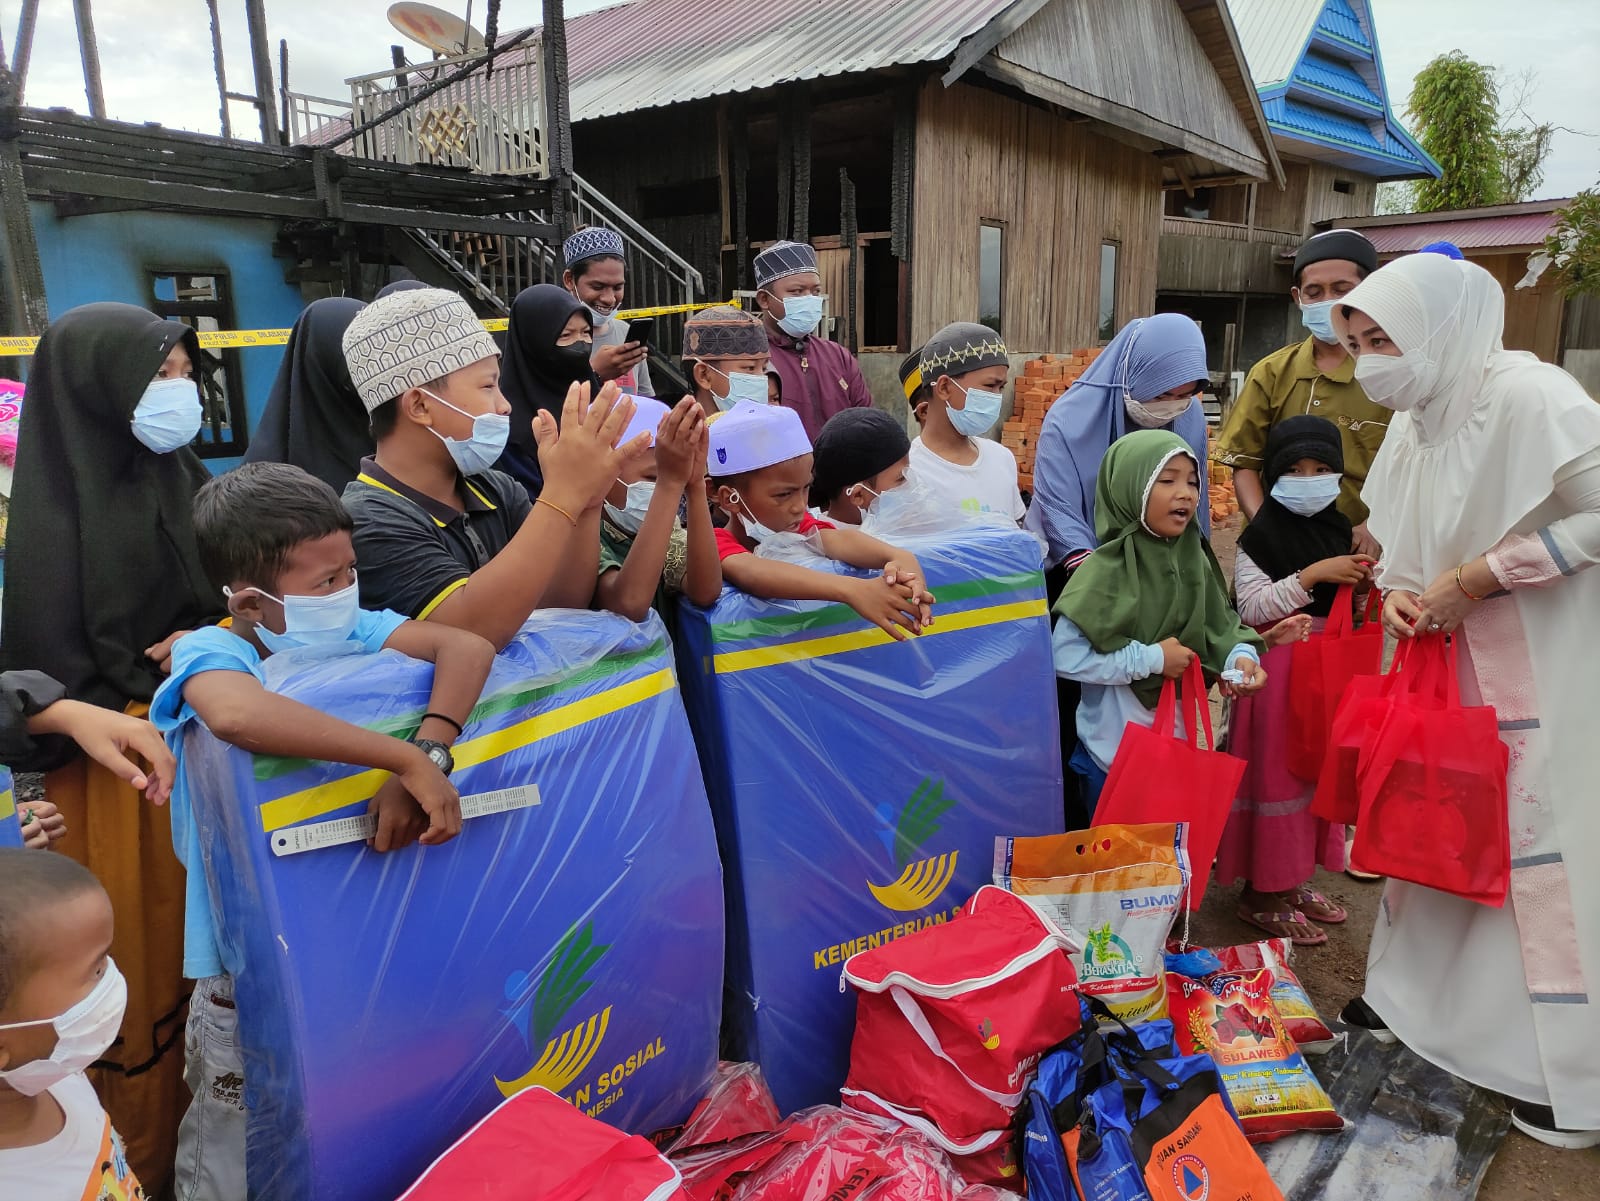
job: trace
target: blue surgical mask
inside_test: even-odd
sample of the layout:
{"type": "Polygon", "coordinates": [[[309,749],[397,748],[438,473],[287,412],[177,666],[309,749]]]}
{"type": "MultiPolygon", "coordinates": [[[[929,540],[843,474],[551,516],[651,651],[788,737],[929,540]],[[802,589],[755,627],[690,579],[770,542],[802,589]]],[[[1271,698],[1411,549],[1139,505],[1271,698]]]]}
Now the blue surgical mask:
{"type": "Polygon", "coordinates": [[[200,430],[203,413],[197,384],[194,380],[185,378],[154,379],[147,387],[131,418],[132,434],[147,448],[158,454],[170,453],[192,442],[200,430]]]}
{"type": "Polygon", "coordinates": [[[978,437],[988,432],[999,419],[1003,402],[1002,394],[971,388],[964,391],[965,403],[962,409],[950,407],[946,409],[953,427],[966,437],[978,437]]]}
{"type": "MultiPolygon", "coordinates": [[[[358,584],[354,583],[339,591],[319,596],[287,594],[281,599],[259,588],[249,589],[278,602],[284,609],[284,630],[280,635],[257,623],[254,630],[262,643],[270,652],[277,653],[308,646],[330,647],[349,641],[361,615],[358,584]]],[[[235,594],[225,586],[223,595],[230,598],[235,594]]]]}
{"type": "Polygon", "coordinates": [[[1313,516],[1327,508],[1337,500],[1340,492],[1342,476],[1333,472],[1309,476],[1293,475],[1280,476],[1271,489],[1271,496],[1294,514],[1305,517],[1313,516]]]}
{"type": "Polygon", "coordinates": [[[807,337],[814,333],[822,318],[825,298],[821,296],[803,295],[781,299],[785,310],[785,316],[778,320],[779,327],[786,333],[795,338],[807,337]]]}
{"type": "Polygon", "coordinates": [[[626,485],[627,494],[624,507],[620,509],[606,502],[605,508],[608,515],[615,524],[629,534],[637,534],[647,514],[656,486],[654,481],[642,480],[626,485]]]}
{"type": "Polygon", "coordinates": [[[766,376],[762,374],[738,373],[729,373],[703,360],[697,360],[729,381],[727,395],[719,395],[712,391],[713,399],[721,411],[729,411],[742,400],[758,404],[767,404],[769,395],[766,376]]]}
{"type": "Polygon", "coordinates": [[[490,469],[503,453],[509,438],[510,416],[492,412],[474,415],[468,413],[426,389],[421,389],[426,396],[473,420],[472,433],[468,439],[460,440],[443,436],[436,431],[432,431],[444,444],[459,472],[464,476],[480,474],[490,469]]]}
{"type": "Polygon", "coordinates": [[[1338,338],[1331,321],[1331,311],[1335,302],[1330,300],[1322,302],[1300,305],[1301,316],[1303,325],[1317,340],[1326,344],[1337,344],[1338,338]]]}
{"type": "Polygon", "coordinates": [[[742,497],[736,491],[730,494],[730,499],[734,505],[738,506],[741,523],[751,539],[759,544],[775,537],[775,531],[756,520],[742,497]]]}

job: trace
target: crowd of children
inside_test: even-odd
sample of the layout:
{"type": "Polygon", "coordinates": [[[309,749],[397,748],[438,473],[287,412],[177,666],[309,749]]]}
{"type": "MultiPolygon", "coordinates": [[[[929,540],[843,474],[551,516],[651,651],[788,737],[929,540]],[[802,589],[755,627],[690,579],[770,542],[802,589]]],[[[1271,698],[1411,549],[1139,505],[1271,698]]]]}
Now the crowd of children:
{"type": "MultiPolygon", "coordinates": [[[[516,298],[505,352],[460,297],[414,286],[371,302],[317,301],[299,320],[251,462],[212,479],[189,448],[201,415],[193,331],[127,305],[95,304],[62,315],[39,343],[19,450],[4,617],[7,760],[49,772],[47,794],[62,812],[51,831],[92,831],[73,857],[0,850],[0,1175],[31,1197],[139,1196],[135,1168],[162,1178],[175,1159],[179,1199],[244,1197],[244,1122],[239,1061],[228,942],[218,937],[181,749],[191,722],[250,752],[354,764],[389,774],[371,802],[374,852],[447,842],[462,825],[451,754],[496,656],[538,608],[603,609],[639,622],[655,607],[670,621],[675,597],[708,608],[727,585],[764,598],[841,602],[898,641],[935,627],[938,602],[905,539],[1027,522],[1066,570],[1054,605],[1053,668],[1083,690],[1062,745],[1091,812],[1127,727],[1150,724],[1163,679],[1180,679],[1196,658],[1233,706],[1232,748],[1251,763],[1218,859],[1220,878],[1245,881],[1239,916],[1271,933],[1313,945],[1345,911],[1309,886],[1314,869],[1343,867],[1343,833],[1310,816],[1308,788],[1281,761],[1291,645],[1322,625],[1347,583],[1361,596],[1374,576],[1337,507],[1343,462],[1338,428],[1316,416],[1293,417],[1272,430],[1260,475],[1268,497],[1241,541],[1231,588],[1209,546],[1200,404],[1204,346],[1189,319],[1167,315],[1130,323],[1056,409],[1046,433],[1067,447],[1028,511],[1010,451],[985,437],[999,422],[1011,358],[997,332],[966,322],[941,329],[899,373],[919,437],[880,409],[835,405],[813,435],[772,371],[768,324],[734,307],[705,308],[686,323],[682,356],[691,391],[674,406],[600,381],[590,366],[596,326],[618,306],[544,286],[516,298]],[[274,653],[361,654],[387,649],[435,664],[429,710],[409,740],[372,732],[269,691],[261,664],[274,653]],[[126,1153],[83,1073],[92,1065],[100,1096],[128,1135],[126,1153]]],[[[805,308],[807,274],[776,264],[768,280],[799,282],[766,315],[805,308]]]]}

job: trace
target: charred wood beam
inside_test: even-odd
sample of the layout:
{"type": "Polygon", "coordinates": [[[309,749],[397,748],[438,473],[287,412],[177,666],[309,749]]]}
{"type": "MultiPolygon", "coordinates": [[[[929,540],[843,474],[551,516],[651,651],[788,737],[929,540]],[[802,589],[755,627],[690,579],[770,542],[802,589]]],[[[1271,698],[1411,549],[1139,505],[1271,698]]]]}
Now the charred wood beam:
{"type": "Polygon", "coordinates": [[[24,97],[38,12],[39,0],[23,0],[20,14],[17,37],[12,63],[13,85],[16,104],[22,105],[24,97]]]}
{"type": "Polygon", "coordinates": [[[97,42],[94,29],[91,0],[73,0],[74,14],[77,28],[80,52],[90,115],[97,118],[105,118],[105,109],[97,42]]]}

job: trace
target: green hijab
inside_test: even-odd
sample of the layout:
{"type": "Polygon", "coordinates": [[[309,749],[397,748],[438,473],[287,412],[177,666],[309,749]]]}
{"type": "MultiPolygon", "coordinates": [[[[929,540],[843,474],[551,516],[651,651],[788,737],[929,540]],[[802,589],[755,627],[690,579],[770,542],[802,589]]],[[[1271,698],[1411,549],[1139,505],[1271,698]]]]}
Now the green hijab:
{"type": "MultiPolygon", "coordinates": [[[[1177,539],[1159,538],[1147,529],[1144,519],[1147,498],[1157,477],[1175,455],[1195,456],[1190,446],[1174,432],[1141,429],[1114,441],[1100,465],[1096,488],[1096,535],[1100,545],[1071,576],[1054,609],[1079,627],[1097,652],[1112,653],[1134,642],[1156,644],[1171,636],[1200,656],[1209,681],[1226,668],[1225,657],[1234,646],[1245,642],[1263,651],[1261,640],[1242,624],[1229,602],[1225,578],[1209,545],[1193,520],[1177,539]]],[[[1164,681],[1157,675],[1130,685],[1145,707],[1155,708],[1164,681]]]]}

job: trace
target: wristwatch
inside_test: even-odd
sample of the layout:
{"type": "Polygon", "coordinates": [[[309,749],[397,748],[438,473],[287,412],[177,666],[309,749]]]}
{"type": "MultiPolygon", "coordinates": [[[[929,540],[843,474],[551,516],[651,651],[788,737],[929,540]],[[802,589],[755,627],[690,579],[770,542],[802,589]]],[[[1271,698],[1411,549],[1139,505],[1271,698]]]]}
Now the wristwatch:
{"type": "Polygon", "coordinates": [[[455,764],[451,750],[447,745],[436,740],[426,739],[412,739],[413,743],[426,754],[429,760],[437,766],[444,775],[448,776],[453,772],[455,764]]]}

